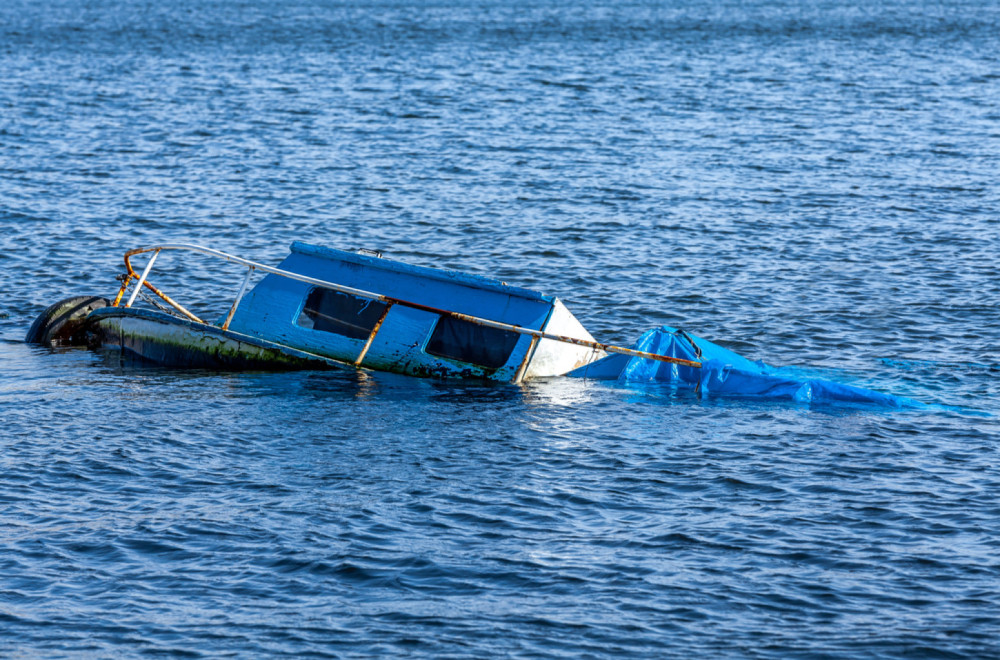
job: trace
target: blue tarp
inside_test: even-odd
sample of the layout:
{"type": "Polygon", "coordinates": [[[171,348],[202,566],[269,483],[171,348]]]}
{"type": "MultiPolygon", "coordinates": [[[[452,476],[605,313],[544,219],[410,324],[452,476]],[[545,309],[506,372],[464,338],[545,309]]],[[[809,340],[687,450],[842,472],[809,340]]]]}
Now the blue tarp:
{"type": "Polygon", "coordinates": [[[635,350],[700,362],[702,367],[691,367],[643,358],[614,354],[571,372],[568,376],[601,379],[612,379],[622,383],[663,382],[691,385],[694,390],[702,394],[716,394],[767,398],[807,403],[847,403],[898,408],[920,406],[915,401],[829,380],[805,377],[794,369],[773,367],[762,362],[754,362],[707,340],[664,325],[646,332],[633,346],[635,350]]]}

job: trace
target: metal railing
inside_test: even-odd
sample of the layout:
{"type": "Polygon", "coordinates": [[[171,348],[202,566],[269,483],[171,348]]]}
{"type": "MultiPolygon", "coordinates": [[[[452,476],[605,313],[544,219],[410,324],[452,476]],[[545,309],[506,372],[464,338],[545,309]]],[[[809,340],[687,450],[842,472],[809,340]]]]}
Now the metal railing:
{"type": "MultiPolygon", "coordinates": [[[[190,320],[200,324],[209,325],[151,284],[148,280],[148,276],[160,252],[164,250],[185,250],[199,253],[244,266],[248,269],[221,329],[227,330],[245,293],[251,277],[255,270],[343,293],[384,303],[386,307],[354,364],[360,366],[391,306],[398,305],[428,312],[483,326],[530,336],[534,344],[543,339],[590,348],[596,350],[697,368],[703,366],[700,362],[640,351],[624,347],[550,333],[429,306],[334,283],[276,268],[248,260],[213,249],[191,244],[166,244],[157,246],[134,249],[125,253],[124,260],[127,271],[120,289],[113,303],[114,308],[119,306],[131,280],[136,279],[137,283],[124,307],[131,307],[142,288],[147,288],[190,320]],[[153,252],[141,274],[136,274],[131,264],[132,256],[153,252]]],[[[515,380],[521,380],[526,362],[521,368],[515,380]]]]}

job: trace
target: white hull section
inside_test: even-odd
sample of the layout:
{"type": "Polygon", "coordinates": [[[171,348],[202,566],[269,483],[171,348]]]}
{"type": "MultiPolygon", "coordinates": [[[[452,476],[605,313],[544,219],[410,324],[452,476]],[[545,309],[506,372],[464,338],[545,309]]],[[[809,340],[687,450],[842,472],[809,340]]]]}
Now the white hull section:
{"type": "MultiPolygon", "coordinates": [[[[601,350],[547,339],[540,339],[524,375],[524,379],[559,376],[606,356],[605,352],[601,350]]],[[[593,342],[594,338],[590,334],[558,298],[543,332],[593,342]]]]}

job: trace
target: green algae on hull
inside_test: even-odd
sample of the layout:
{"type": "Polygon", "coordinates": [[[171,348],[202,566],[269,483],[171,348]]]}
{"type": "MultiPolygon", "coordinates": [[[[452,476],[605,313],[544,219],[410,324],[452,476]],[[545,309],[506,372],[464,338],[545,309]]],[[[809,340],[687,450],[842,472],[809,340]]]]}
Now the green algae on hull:
{"type": "Polygon", "coordinates": [[[177,319],[164,314],[145,310],[106,308],[92,314],[90,320],[92,331],[99,337],[101,346],[106,349],[116,349],[149,361],[168,366],[199,368],[273,370],[349,368],[354,367],[327,358],[282,346],[216,327],[177,319]]]}

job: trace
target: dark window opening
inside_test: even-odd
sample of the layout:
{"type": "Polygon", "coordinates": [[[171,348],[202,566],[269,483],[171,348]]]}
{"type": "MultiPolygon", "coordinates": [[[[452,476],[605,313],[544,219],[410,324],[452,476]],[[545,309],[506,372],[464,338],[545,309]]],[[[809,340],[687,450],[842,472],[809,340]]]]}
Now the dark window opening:
{"type": "Polygon", "coordinates": [[[489,368],[497,368],[503,366],[508,360],[519,338],[519,333],[487,327],[450,317],[441,317],[438,322],[425,350],[428,354],[474,364],[489,368]]]}
{"type": "Polygon", "coordinates": [[[383,314],[387,306],[379,301],[358,297],[329,289],[313,288],[309,293],[304,307],[296,323],[302,327],[333,333],[355,339],[367,339],[383,314]]]}

